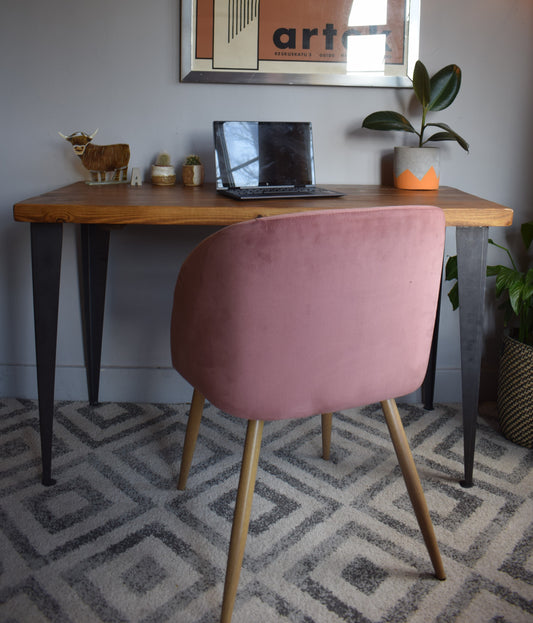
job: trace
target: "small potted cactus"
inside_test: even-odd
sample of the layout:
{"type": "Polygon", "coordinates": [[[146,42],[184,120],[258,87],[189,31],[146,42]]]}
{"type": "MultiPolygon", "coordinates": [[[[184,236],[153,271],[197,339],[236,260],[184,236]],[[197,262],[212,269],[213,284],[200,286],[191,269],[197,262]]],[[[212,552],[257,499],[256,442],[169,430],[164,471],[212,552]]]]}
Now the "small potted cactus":
{"type": "Polygon", "coordinates": [[[182,174],[183,184],[186,186],[199,186],[203,184],[204,178],[204,167],[199,156],[197,155],[189,155],[185,160],[182,169],[182,174]]]}
{"type": "Polygon", "coordinates": [[[174,166],[171,163],[170,155],[166,152],[161,152],[157,158],[155,164],[152,165],[151,174],[152,184],[164,186],[176,184],[176,174],[174,166]]]}

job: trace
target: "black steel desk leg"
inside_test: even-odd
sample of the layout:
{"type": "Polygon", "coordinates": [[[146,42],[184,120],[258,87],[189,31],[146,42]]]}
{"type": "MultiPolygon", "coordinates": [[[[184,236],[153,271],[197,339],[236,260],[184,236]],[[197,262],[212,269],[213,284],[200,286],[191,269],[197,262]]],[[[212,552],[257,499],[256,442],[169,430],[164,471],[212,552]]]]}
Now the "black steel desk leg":
{"type": "Polygon", "coordinates": [[[438,341],[438,337],[440,318],[442,279],[441,277],[441,286],[439,292],[435,323],[430,354],[427,371],[422,386],[422,400],[424,405],[424,409],[429,410],[434,410],[434,395],[436,372],[436,368],[438,341]]]}
{"type": "Polygon", "coordinates": [[[483,343],[483,319],[486,279],[486,271],[488,232],[488,227],[457,227],[456,233],[458,269],[461,357],[464,449],[464,461],[465,479],[460,483],[465,487],[471,487],[473,483],[473,471],[480,382],[480,373],[483,343]]]}
{"type": "Polygon", "coordinates": [[[98,404],[103,326],[105,295],[110,234],[109,229],[97,225],[81,224],[82,273],[82,290],[84,321],[84,335],[88,386],[89,404],[94,405],[98,404]]]}
{"type": "Polygon", "coordinates": [[[31,223],[31,242],[36,355],[42,461],[42,482],[46,487],[55,484],[51,474],[54,404],[55,373],[59,292],[62,238],[62,225],[58,223],[31,223]]]}

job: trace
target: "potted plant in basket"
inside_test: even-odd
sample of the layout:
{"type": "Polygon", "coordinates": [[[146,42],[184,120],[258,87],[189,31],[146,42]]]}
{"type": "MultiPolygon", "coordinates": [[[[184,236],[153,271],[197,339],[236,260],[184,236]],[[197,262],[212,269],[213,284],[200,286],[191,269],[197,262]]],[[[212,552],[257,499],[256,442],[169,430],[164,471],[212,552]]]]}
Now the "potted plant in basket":
{"type": "Polygon", "coordinates": [[[428,112],[445,110],[454,101],[460,89],[461,81],[461,69],[454,63],[443,68],[430,78],[427,69],[421,61],[417,61],[413,73],[412,84],[415,95],[422,108],[422,117],[420,131],[416,129],[404,115],[393,111],[381,111],[370,114],[363,121],[362,126],[369,129],[390,131],[392,130],[413,133],[418,136],[418,147],[394,147],[394,183],[397,188],[426,190],[438,188],[440,175],[439,168],[439,148],[424,146],[431,141],[455,141],[466,151],[470,150],[468,143],[445,123],[431,123],[427,121],[428,112]],[[428,137],[426,131],[430,128],[438,128],[437,132],[428,137]]]}
{"type": "MultiPolygon", "coordinates": [[[[510,440],[526,447],[533,448],[533,266],[530,257],[526,268],[521,271],[509,250],[489,239],[489,243],[507,253],[510,265],[495,265],[487,266],[487,277],[496,277],[495,292],[497,298],[505,296],[501,307],[504,311],[504,323],[509,329],[509,334],[504,336],[503,345],[499,366],[497,396],[498,416],[502,432],[510,440]]],[[[521,225],[521,234],[526,250],[530,247],[533,240],[533,220],[521,225]]],[[[447,261],[445,275],[446,280],[457,280],[457,256],[452,256],[447,261]]],[[[459,305],[458,285],[456,281],[448,295],[454,309],[459,305]]]]}
{"type": "Polygon", "coordinates": [[[182,167],[182,178],[184,186],[198,186],[202,184],[204,180],[204,168],[200,158],[198,155],[188,155],[182,167]]]}

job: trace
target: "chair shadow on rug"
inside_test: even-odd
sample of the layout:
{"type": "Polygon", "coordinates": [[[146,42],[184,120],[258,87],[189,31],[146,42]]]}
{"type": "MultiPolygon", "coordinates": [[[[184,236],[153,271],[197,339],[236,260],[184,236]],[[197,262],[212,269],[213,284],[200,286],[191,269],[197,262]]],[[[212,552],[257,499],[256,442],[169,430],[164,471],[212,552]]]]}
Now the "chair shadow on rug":
{"type": "Polygon", "coordinates": [[[443,211],[428,205],[371,208],[323,210],[262,218],[226,227],[203,241],[186,259],[177,278],[171,324],[172,365],[195,388],[185,438],[178,488],[185,489],[206,397],[216,408],[248,422],[228,556],[221,621],[231,621],[246,542],[264,422],[322,414],[323,457],[329,458],[332,412],[380,401],[419,526],[437,578],[446,579],[431,519],[394,398],[415,391],[423,381],[429,357],[441,278],[445,231],[443,211]]]}

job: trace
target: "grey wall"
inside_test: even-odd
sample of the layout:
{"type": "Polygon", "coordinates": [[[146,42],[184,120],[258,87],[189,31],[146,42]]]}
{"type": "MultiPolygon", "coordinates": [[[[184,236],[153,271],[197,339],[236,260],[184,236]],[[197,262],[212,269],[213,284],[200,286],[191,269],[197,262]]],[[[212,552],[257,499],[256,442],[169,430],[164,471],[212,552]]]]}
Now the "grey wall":
{"type": "MultiPolygon", "coordinates": [[[[317,155],[317,176],[320,183],[381,183],[382,162],[405,137],[360,131],[361,119],[374,109],[408,109],[409,91],[395,89],[179,84],[179,2],[175,0],[126,0],[79,2],[68,0],[2,0],[0,7],[0,112],[2,141],[0,175],[0,396],[36,397],[29,239],[29,226],[12,221],[12,203],[83,178],[86,174],[58,133],[100,128],[98,143],[127,141],[132,149],[131,165],[147,171],[157,152],[166,149],[177,162],[189,152],[198,152],[208,161],[207,178],[213,180],[211,126],[213,118],[305,119],[313,122],[317,155]]],[[[454,145],[442,144],[442,182],[514,208],[516,225],[533,216],[531,179],[533,19],[531,0],[422,0],[421,57],[432,72],[453,61],[463,69],[463,89],[453,106],[439,116],[468,139],[472,148],[469,156],[454,145]]],[[[127,228],[112,233],[102,364],[101,400],[188,401],[190,392],[170,368],[168,329],[173,282],[184,255],[211,230],[196,228],[127,228]]],[[[65,227],[58,344],[56,397],[86,400],[78,293],[76,227],[65,227]]],[[[443,301],[436,398],[441,401],[460,400],[458,317],[443,301]]],[[[499,322],[489,301],[486,324],[487,342],[483,375],[484,397],[492,397],[499,322]]],[[[490,235],[501,241],[517,240],[516,226],[508,230],[491,230],[490,235]]],[[[454,254],[454,231],[450,231],[446,253],[454,254]]],[[[489,261],[500,261],[491,250],[489,261]]]]}

